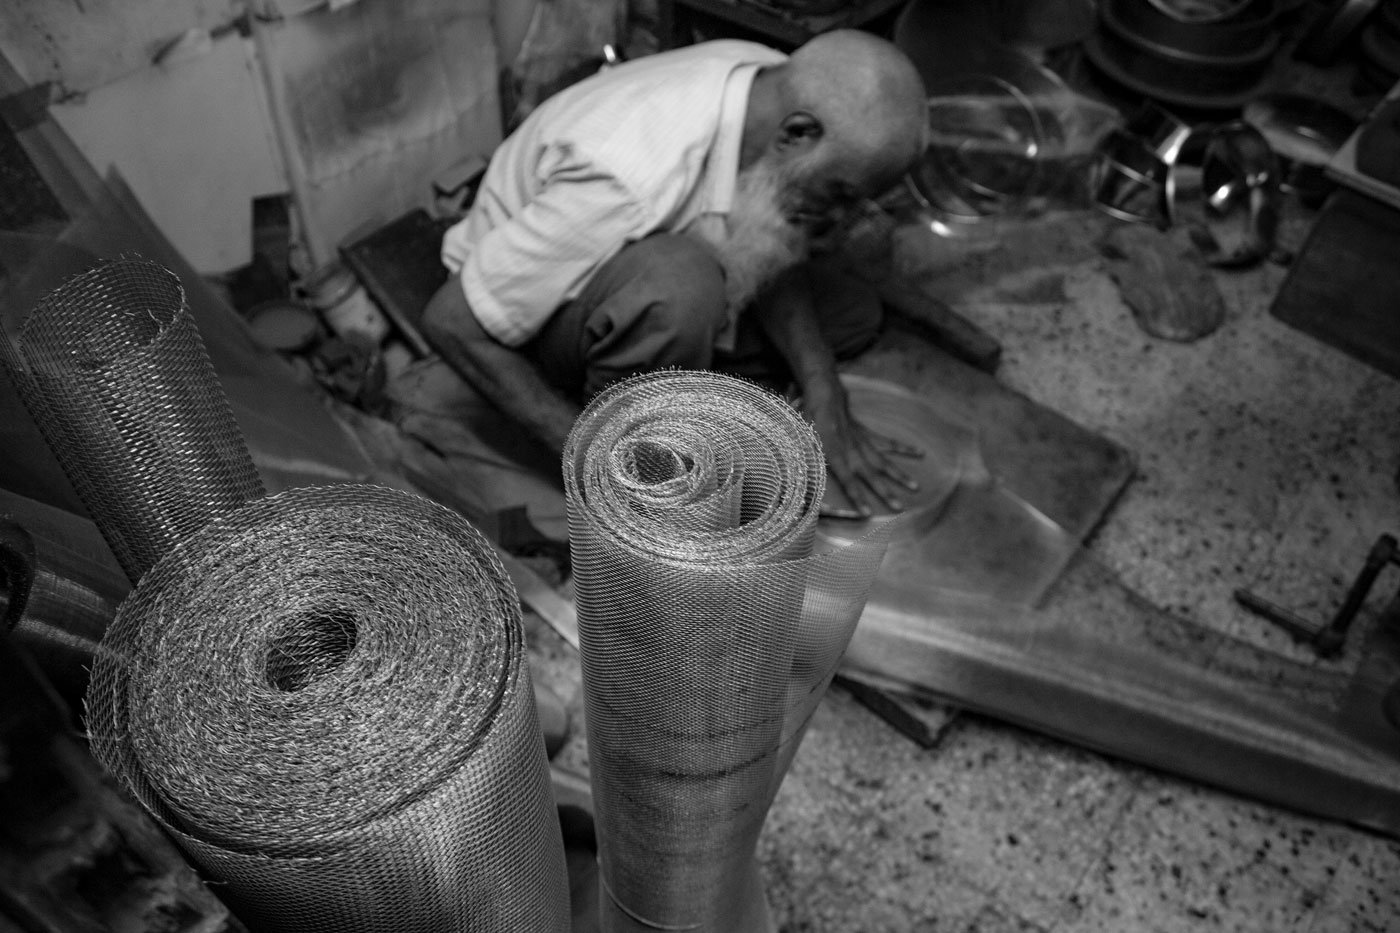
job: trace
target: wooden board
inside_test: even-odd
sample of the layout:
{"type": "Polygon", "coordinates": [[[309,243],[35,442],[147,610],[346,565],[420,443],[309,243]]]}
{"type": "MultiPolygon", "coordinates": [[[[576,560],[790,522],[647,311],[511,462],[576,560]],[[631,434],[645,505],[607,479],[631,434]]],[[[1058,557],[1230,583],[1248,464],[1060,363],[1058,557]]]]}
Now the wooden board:
{"type": "Polygon", "coordinates": [[[1339,188],[1328,201],[1299,252],[1270,309],[1274,317],[1394,377],[1400,379],[1400,309],[1394,297],[1400,287],[1400,209],[1347,188],[1339,188]]]}

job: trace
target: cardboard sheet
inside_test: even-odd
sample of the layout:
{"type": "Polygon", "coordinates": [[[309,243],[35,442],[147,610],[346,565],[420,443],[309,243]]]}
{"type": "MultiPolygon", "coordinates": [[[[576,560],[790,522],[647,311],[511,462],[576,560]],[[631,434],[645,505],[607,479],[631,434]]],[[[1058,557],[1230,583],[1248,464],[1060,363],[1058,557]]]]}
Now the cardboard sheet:
{"type": "Polygon", "coordinates": [[[259,25],[256,34],[267,62],[274,116],[285,139],[293,193],[299,201],[314,264],[334,260],[336,248],[352,233],[365,233],[432,199],[431,181],[437,174],[471,154],[488,157],[501,140],[496,56],[488,1],[421,0],[360,2],[341,9],[316,11],[277,23],[259,25]]]}

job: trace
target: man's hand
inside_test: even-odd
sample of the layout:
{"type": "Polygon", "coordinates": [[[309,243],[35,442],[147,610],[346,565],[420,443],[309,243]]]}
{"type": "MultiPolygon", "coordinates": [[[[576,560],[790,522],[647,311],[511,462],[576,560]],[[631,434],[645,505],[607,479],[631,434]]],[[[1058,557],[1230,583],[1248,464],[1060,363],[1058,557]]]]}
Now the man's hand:
{"type": "Polygon", "coordinates": [[[838,379],[828,387],[815,385],[803,396],[802,407],[821,439],[829,475],[841,492],[847,506],[823,503],[822,514],[829,517],[855,519],[866,518],[877,512],[903,509],[906,494],[918,490],[918,483],[896,464],[894,457],[923,457],[922,450],[880,434],[863,425],[850,414],[847,396],[838,379]]]}
{"type": "Polygon", "coordinates": [[[791,368],[802,394],[802,407],[821,439],[830,474],[849,504],[849,508],[828,505],[822,512],[833,517],[864,518],[881,511],[902,509],[905,495],[918,486],[891,458],[895,456],[922,456],[920,451],[871,431],[851,417],[847,395],[838,377],[835,356],[820,332],[814,296],[804,265],[783,273],[755,306],[762,327],[791,368]]]}

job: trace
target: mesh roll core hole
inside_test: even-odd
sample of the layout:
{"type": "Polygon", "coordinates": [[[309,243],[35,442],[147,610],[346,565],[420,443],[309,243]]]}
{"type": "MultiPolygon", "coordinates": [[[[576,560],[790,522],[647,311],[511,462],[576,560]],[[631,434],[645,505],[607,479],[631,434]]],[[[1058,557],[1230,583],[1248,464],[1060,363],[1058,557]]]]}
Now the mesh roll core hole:
{"type": "Polygon", "coordinates": [[[325,613],[305,616],[295,620],[268,645],[267,684],[278,690],[289,693],[299,691],[328,676],[343,665],[353,651],[357,641],[357,628],[355,620],[347,611],[337,609],[325,613]]]}
{"type": "Polygon", "coordinates": [[[694,464],[692,460],[667,447],[652,441],[642,441],[631,447],[626,453],[626,469],[630,477],[639,485],[648,486],[660,485],[682,477],[693,470],[694,464]]]}
{"type": "Polygon", "coordinates": [[[73,293],[67,298],[72,308],[88,306],[103,308],[101,316],[86,316],[81,320],[88,325],[82,336],[82,365],[94,367],[107,366],[119,361],[127,354],[150,347],[173,325],[184,305],[183,288],[177,278],[159,267],[136,263],[113,263],[113,273],[99,278],[91,276],[73,284],[73,293]]]}

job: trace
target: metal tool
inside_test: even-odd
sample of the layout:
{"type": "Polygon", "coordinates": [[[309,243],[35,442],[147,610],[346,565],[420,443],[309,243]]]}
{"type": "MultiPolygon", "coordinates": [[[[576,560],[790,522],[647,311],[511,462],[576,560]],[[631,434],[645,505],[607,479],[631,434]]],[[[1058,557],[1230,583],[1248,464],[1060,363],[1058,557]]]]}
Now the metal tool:
{"type": "Polygon", "coordinates": [[[1331,619],[1326,624],[1316,624],[1285,608],[1246,589],[1235,590],[1235,597],[1241,605],[1286,630],[1302,643],[1311,645],[1319,657],[1328,658],[1340,655],[1345,645],[1348,631],[1377,577],[1386,565],[1393,563],[1400,565],[1400,548],[1395,537],[1389,534],[1381,534],[1371,548],[1363,566],[1351,585],[1344,600],[1331,619]]]}

